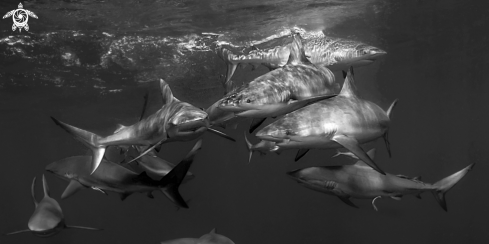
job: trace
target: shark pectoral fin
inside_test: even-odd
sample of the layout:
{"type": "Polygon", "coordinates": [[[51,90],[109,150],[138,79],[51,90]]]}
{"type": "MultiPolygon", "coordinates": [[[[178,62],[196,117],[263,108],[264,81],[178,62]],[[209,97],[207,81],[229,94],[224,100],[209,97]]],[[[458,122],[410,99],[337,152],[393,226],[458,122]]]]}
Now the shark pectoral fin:
{"type": "Polygon", "coordinates": [[[50,197],[50,190],[44,175],[43,173],[42,177],[43,187],[44,193],[44,197],[50,197]]]}
{"type": "Polygon", "coordinates": [[[340,200],[344,202],[346,204],[350,206],[356,208],[360,208],[354,204],[354,203],[350,201],[349,197],[345,196],[338,196],[340,200]]]}
{"type": "Polygon", "coordinates": [[[61,199],[65,199],[77,192],[81,189],[86,188],[81,183],[75,180],[70,180],[70,182],[68,186],[66,188],[62,194],[61,199]]]}
{"type": "Polygon", "coordinates": [[[402,195],[393,195],[395,196],[390,196],[391,198],[395,200],[400,201],[402,197],[402,195]]]}
{"type": "Polygon", "coordinates": [[[212,128],[211,128],[206,129],[210,132],[222,137],[226,139],[230,140],[234,142],[236,142],[236,140],[230,136],[222,132],[212,128]]]}
{"type": "Polygon", "coordinates": [[[375,210],[378,211],[378,209],[375,204],[375,200],[379,198],[381,198],[381,196],[379,196],[375,197],[372,201],[372,205],[375,210]]]}
{"type": "Polygon", "coordinates": [[[121,201],[123,201],[130,195],[132,194],[130,193],[120,193],[120,197],[121,201]]]}
{"type": "Polygon", "coordinates": [[[67,225],[66,228],[73,229],[83,229],[85,230],[100,231],[104,229],[98,228],[87,227],[81,226],[77,226],[67,225]]]}
{"type": "Polygon", "coordinates": [[[125,164],[128,164],[132,162],[137,160],[143,156],[147,154],[154,149],[160,144],[164,142],[167,138],[165,136],[165,138],[161,140],[152,146],[147,148],[144,152],[139,155],[128,162],[125,164]]]}
{"type": "Polygon", "coordinates": [[[326,99],[332,98],[337,96],[337,94],[330,94],[326,95],[323,95],[311,97],[306,98],[295,101],[288,104],[287,105],[287,113],[289,113],[309,105],[326,99]]]}
{"type": "Polygon", "coordinates": [[[349,150],[354,154],[361,160],[380,173],[384,175],[385,175],[385,172],[381,169],[375,163],[365,152],[360,146],[358,142],[353,138],[348,137],[343,135],[337,135],[332,138],[332,140],[338,143],[344,147],[349,150]]]}
{"type": "Polygon", "coordinates": [[[106,192],[103,190],[97,187],[92,186],[91,189],[93,189],[93,190],[101,192],[103,194],[107,195],[108,196],[107,192],[106,192]]]}
{"type": "Polygon", "coordinates": [[[34,203],[36,208],[37,208],[38,204],[37,200],[36,202],[35,193],[35,187],[36,177],[34,177],[33,180],[31,187],[31,193],[32,199],[34,203]]]}
{"type": "Polygon", "coordinates": [[[267,118],[253,118],[251,124],[250,123],[249,133],[253,133],[253,131],[257,129],[266,119],[267,118]]]}
{"type": "Polygon", "coordinates": [[[4,235],[10,235],[22,233],[27,232],[31,232],[31,230],[29,229],[24,229],[26,230],[21,230],[13,232],[7,233],[2,234],[4,235]]]}
{"type": "Polygon", "coordinates": [[[296,162],[308,153],[310,149],[306,149],[302,148],[303,149],[299,149],[295,157],[295,162],[296,162]]]}
{"type": "Polygon", "coordinates": [[[246,132],[244,132],[244,137],[248,151],[248,156],[249,154],[248,160],[249,158],[248,163],[252,162],[251,161],[251,160],[253,153],[252,146],[253,146],[249,140],[248,139],[246,135],[246,132]]]}

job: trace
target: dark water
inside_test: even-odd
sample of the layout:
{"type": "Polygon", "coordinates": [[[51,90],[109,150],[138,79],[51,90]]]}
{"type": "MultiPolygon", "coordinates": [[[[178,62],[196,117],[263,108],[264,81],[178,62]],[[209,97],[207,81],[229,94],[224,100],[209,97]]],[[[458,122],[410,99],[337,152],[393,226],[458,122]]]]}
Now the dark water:
{"type": "MultiPolygon", "coordinates": [[[[30,31],[11,32],[12,18],[0,20],[0,92],[2,167],[0,175],[0,231],[4,233],[27,228],[28,220],[34,209],[30,195],[32,177],[46,174],[52,196],[60,202],[68,224],[105,228],[102,232],[67,230],[46,240],[27,233],[0,238],[0,243],[152,243],[180,237],[199,237],[213,228],[238,243],[486,243],[489,236],[488,191],[488,135],[489,87],[485,72],[489,63],[488,10],[472,1],[304,1],[298,2],[273,0],[251,1],[142,1],[35,1],[23,2],[24,8],[35,12],[40,19],[29,18],[30,31]],[[432,183],[472,163],[478,164],[466,177],[447,194],[449,213],[444,212],[429,193],[424,193],[422,201],[407,195],[400,201],[381,199],[376,202],[380,212],[374,211],[367,200],[353,200],[361,209],[351,208],[334,197],[308,190],[285,176],[286,170],[315,165],[333,165],[345,162],[342,158],[329,159],[335,150],[315,150],[297,163],[293,162],[295,150],[280,155],[254,156],[251,164],[247,164],[247,153],[242,134],[249,122],[239,124],[238,130],[226,129],[238,142],[232,143],[210,134],[203,135],[203,146],[191,170],[197,177],[180,188],[184,198],[189,199],[190,209],[177,209],[158,192],[154,201],[141,194],[135,194],[122,202],[116,194],[105,195],[91,190],[82,191],[64,201],[59,198],[67,183],[43,170],[48,163],[70,156],[87,154],[87,149],[54,124],[49,116],[103,135],[110,134],[118,123],[131,124],[137,121],[144,93],[150,91],[150,112],[156,111],[161,104],[156,79],[161,77],[168,81],[176,97],[200,107],[206,107],[219,99],[223,92],[219,77],[225,73],[225,64],[212,51],[217,40],[241,45],[278,33],[295,26],[311,31],[322,31],[327,35],[361,41],[385,49],[388,54],[373,64],[356,70],[355,75],[361,96],[386,108],[396,97],[400,101],[393,114],[390,135],[393,158],[388,158],[383,142],[377,140],[377,162],[386,172],[423,177],[423,181],[432,183]]],[[[160,156],[171,162],[178,163],[193,146],[193,142],[164,144],[160,156]]],[[[243,82],[265,73],[263,66],[254,72],[248,67],[237,71],[233,80],[243,82]]],[[[0,12],[4,13],[17,8],[17,1],[1,1],[0,12]]],[[[36,192],[41,199],[42,193],[39,183],[36,192]]]]}

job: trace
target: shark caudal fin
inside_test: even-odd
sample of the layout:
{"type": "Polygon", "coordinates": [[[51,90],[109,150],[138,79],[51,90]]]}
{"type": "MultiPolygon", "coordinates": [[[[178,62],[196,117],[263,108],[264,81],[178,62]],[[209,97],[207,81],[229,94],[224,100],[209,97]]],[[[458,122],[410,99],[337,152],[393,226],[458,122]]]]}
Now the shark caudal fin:
{"type": "Polygon", "coordinates": [[[51,118],[55,123],[66,131],[70,134],[77,140],[81,142],[89,148],[90,148],[92,152],[91,175],[95,171],[100,164],[102,160],[106,150],[106,146],[98,145],[97,144],[101,137],[93,133],[67,124],[57,120],[53,116],[51,118]]]}
{"type": "Polygon", "coordinates": [[[435,188],[432,193],[437,201],[444,210],[447,211],[447,205],[445,200],[445,196],[446,192],[452,188],[455,185],[474,167],[475,163],[473,163],[461,170],[433,184],[435,188]]]}
{"type": "Polygon", "coordinates": [[[202,142],[203,141],[199,140],[185,158],[166,175],[160,180],[158,184],[161,190],[171,201],[175,203],[179,206],[185,208],[189,208],[187,204],[183,198],[180,194],[178,190],[179,187],[186,175],[192,163],[197,152],[201,149],[202,142]]]}
{"type": "Polygon", "coordinates": [[[219,57],[225,62],[227,66],[227,70],[226,75],[224,86],[225,86],[226,90],[233,85],[231,79],[239,63],[235,63],[231,61],[234,56],[236,56],[236,55],[226,48],[220,47],[216,52],[219,57]]]}
{"type": "MultiPolygon", "coordinates": [[[[390,143],[388,139],[388,134],[389,130],[388,130],[384,133],[383,138],[390,158],[392,155],[390,147],[390,143]]],[[[398,99],[397,99],[395,100],[394,100],[386,112],[386,113],[390,120],[390,115],[393,109],[396,105],[398,101],[398,99]]]]}

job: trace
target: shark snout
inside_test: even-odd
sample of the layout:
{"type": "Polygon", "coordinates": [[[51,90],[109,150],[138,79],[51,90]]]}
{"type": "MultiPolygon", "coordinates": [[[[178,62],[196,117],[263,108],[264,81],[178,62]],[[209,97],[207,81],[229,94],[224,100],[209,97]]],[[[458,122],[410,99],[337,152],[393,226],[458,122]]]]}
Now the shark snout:
{"type": "Polygon", "coordinates": [[[372,58],[376,58],[384,55],[388,53],[387,52],[378,48],[374,48],[367,51],[369,52],[367,52],[370,56],[372,58]]]}
{"type": "Polygon", "coordinates": [[[290,177],[291,177],[295,179],[299,178],[300,174],[300,170],[302,169],[295,169],[297,170],[293,170],[285,173],[290,177]]]}

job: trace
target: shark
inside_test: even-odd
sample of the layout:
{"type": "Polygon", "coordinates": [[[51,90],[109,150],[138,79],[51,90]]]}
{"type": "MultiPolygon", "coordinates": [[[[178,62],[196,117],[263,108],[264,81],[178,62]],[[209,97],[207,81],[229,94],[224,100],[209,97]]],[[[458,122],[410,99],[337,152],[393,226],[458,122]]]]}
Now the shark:
{"type": "Polygon", "coordinates": [[[50,197],[50,191],[44,175],[43,174],[42,178],[44,193],[43,199],[39,202],[36,200],[35,193],[35,189],[36,177],[34,177],[31,188],[32,199],[35,206],[35,210],[28,222],[28,229],[12,232],[4,235],[9,235],[21,233],[26,232],[30,232],[37,236],[42,237],[49,237],[54,235],[58,233],[64,229],[80,229],[98,231],[103,229],[79,226],[66,225],[63,213],[61,208],[58,202],[54,199],[50,197]]]}
{"type": "MultiPolygon", "coordinates": [[[[55,123],[70,134],[76,139],[91,149],[92,153],[91,173],[94,173],[101,162],[105,153],[107,146],[133,145],[150,146],[146,151],[134,159],[135,160],[142,156],[160,144],[175,141],[191,141],[201,136],[209,127],[208,114],[203,110],[185,102],[183,102],[174,97],[169,85],[162,79],[160,79],[160,85],[163,101],[163,105],[159,110],[134,124],[129,126],[121,126],[111,135],[104,137],[65,123],[51,117],[55,123]]],[[[234,139],[221,132],[214,130],[208,130],[233,141],[234,139]]]]}
{"type": "MultiPolygon", "coordinates": [[[[379,57],[384,56],[387,52],[379,48],[358,41],[341,38],[329,37],[322,34],[316,35],[310,35],[305,38],[301,37],[304,44],[305,55],[311,63],[329,68],[333,71],[341,70],[345,70],[352,66],[356,68],[370,64],[376,61],[379,57]]],[[[270,69],[274,69],[282,67],[286,64],[291,51],[291,44],[285,44],[263,49],[254,48],[254,49],[245,54],[235,54],[228,48],[221,46],[216,50],[217,55],[226,62],[227,66],[226,79],[226,83],[229,88],[232,76],[239,64],[243,63],[258,64],[262,64],[270,69]]]]}
{"type": "Polygon", "coordinates": [[[209,233],[204,235],[199,238],[183,238],[166,241],[161,242],[161,244],[234,244],[234,242],[230,239],[229,238],[222,235],[216,233],[216,229],[215,228],[209,233]]]}
{"type": "Polygon", "coordinates": [[[234,116],[252,118],[254,119],[250,128],[250,132],[257,128],[267,117],[277,117],[291,112],[318,101],[334,97],[339,87],[335,82],[334,74],[328,69],[324,67],[313,65],[305,56],[302,44],[299,35],[294,35],[294,40],[291,45],[290,52],[290,56],[286,65],[282,67],[269,72],[255,79],[223,97],[219,102],[218,109],[234,113],[234,116]]]}
{"type": "MultiPolygon", "coordinates": [[[[160,179],[154,181],[145,171],[139,174],[119,164],[108,161],[103,159],[97,170],[92,175],[90,164],[91,160],[91,156],[79,156],[69,157],[52,163],[46,166],[46,171],[50,172],[61,178],[70,182],[60,198],[65,199],[82,189],[91,188],[106,194],[107,191],[119,193],[122,201],[135,192],[146,193],[149,198],[154,198],[152,192],[156,190],[161,190],[165,196],[180,207],[188,208],[187,204],[179,193],[178,189],[183,180],[187,177],[187,179],[192,178],[187,174],[197,152],[201,147],[201,140],[199,140],[183,160],[160,179]]],[[[164,174],[160,170],[159,174],[164,174]]]]}
{"type": "MultiPolygon", "coordinates": [[[[475,166],[474,162],[461,170],[433,184],[426,183],[421,181],[420,177],[410,177],[402,175],[394,175],[388,173],[384,175],[379,173],[366,164],[362,160],[358,160],[354,165],[310,167],[287,172],[288,176],[297,181],[301,185],[316,191],[336,196],[348,205],[357,208],[357,206],[349,198],[364,199],[372,199],[372,206],[377,212],[378,210],[375,204],[375,200],[381,198],[391,198],[396,200],[400,200],[402,196],[409,194],[414,195],[419,198],[421,193],[426,192],[432,192],[435,198],[444,211],[448,211],[445,196],[448,191],[454,186],[475,166]]],[[[374,158],[375,153],[375,149],[371,149],[368,153],[370,158],[374,158]]]]}
{"type": "Polygon", "coordinates": [[[387,111],[384,110],[376,104],[358,97],[354,85],[353,69],[351,66],[348,72],[345,76],[345,80],[341,92],[336,97],[318,102],[285,115],[257,132],[255,136],[263,140],[272,141],[276,143],[274,148],[271,151],[280,149],[300,149],[296,156],[295,162],[306,154],[309,149],[314,148],[332,149],[339,148],[346,148],[366,163],[382,174],[384,173],[359,145],[365,143],[378,139],[377,138],[383,137],[386,143],[387,149],[390,155],[390,146],[387,135],[390,123],[390,115],[392,110],[397,102],[397,99],[393,102],[387,111]]]}

